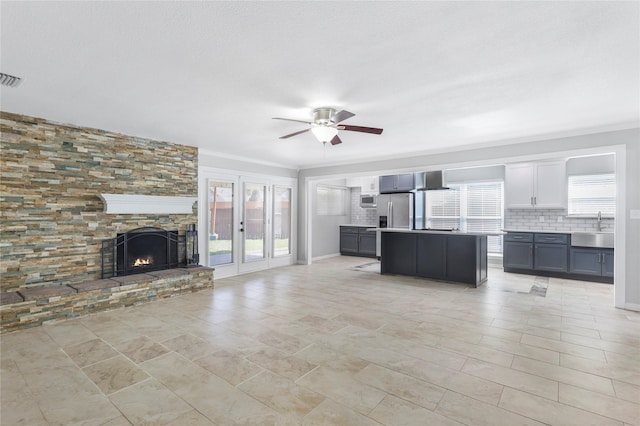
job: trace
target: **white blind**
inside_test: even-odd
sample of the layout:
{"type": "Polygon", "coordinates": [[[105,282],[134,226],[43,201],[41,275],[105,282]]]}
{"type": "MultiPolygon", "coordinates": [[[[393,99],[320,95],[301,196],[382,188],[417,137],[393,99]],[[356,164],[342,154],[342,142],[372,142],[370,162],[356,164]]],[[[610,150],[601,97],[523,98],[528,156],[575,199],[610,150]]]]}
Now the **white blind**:
{"type": "Polygon", "coordinates": [[[347,190],[344,188],[317,185],[317,203],[316,210],[318,215],[329,215],[342,216],[346,215],[347,207],[346,209],[347,190]]]}
{"type": "Polygon", "coordinates": [[[460,214],[460,192],[459,185],[452,185],[450,190],[436,191],[431,191],[426,193],[428,211],[427,216],[437,218],[459,218],[460,214]]]}
{"type": "MultiPolygon", "coordinates": [[[[472,232],[498,232],[504,227],[504,196],[503,181],[497,182],[487,182],[456,184],[450,184],[451,191],[432,191],[427,193],[425,198],[427,217],[427,226],[433,228],[458,228],[463,231],[472,232]]],[[[488,240],[488,251],[494,253],[502,253],[502,237],[492,235],[488,240]]]]}
{"type": "Polygon", "coordinates": [[[572,175],[568,176],[568,214],[583,215],[594,215],[600,212],[605,215],[610,216],[615,216],[615,198],[616,186],[614,174],[591,174],[589,175],[572,175]]]}

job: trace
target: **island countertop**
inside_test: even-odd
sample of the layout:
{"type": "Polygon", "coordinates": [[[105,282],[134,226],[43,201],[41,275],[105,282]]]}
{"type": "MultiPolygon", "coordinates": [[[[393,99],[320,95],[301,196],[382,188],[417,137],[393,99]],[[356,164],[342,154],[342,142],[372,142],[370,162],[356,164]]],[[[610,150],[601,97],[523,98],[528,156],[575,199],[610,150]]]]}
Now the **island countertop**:
{"type": "Polygon", "coordinates": [[[410,233],[423,234],[441,234],[446,235],[477,236],[501,236],[506,234],[506,232],[499,231],[493,232],[480,232],[454,231],[450,231],[430,229],[417,229],[395,228],[370,228],[369,231],[392,232],[410,233]]]}

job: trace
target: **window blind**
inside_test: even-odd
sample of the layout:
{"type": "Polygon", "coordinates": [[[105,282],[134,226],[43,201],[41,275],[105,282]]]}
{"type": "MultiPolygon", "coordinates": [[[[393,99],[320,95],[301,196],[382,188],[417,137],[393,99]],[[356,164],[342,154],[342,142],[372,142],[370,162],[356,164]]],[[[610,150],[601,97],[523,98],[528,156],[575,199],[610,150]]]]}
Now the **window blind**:
{"type": "Polygon", "coordinates": [[[592,174],[588,175],[572,175],[568,176],[568,215],[594,215],[600,212],[604,215],[611,216],[615,216],[615,198],[616,186],[614,174],[592,174]]]}
{"type": "Polygon", "coordinates": [[[316,209],[317,215],[327,215],[342,216],[346,215],[347,207],[346,209],[347,190],[344,188],[317,185],[316,209]]]}
{"type": "MultiPolygon", "coordinates": [[[[504,227],[504,186],[502,181],[488,182],[449,184],[450,191],[434,191],[427,193],[425,198],[427,218],[427,226],[433,228],[458,228],[462,231],[473,232],[498,232],[504,227]]],[[[502,236],[490,236],[488,240],[488,251],[494,253],[502,253],[502,236]]]]}

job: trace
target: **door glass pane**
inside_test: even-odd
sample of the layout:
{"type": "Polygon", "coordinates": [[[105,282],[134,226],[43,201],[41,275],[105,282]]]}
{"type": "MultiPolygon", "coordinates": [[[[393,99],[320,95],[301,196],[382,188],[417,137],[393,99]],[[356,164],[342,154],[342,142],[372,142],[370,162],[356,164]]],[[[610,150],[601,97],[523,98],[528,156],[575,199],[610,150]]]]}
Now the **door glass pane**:
{"type": "Polygon", "coordinates": [[[244,262],[265,258],[265,215],[266,211],[265,206],[266,199],[265,195],[266,191],[266,187],[260,184],[244,183],[244,219],[243,223],[244,249],[244,262]]]}
{"type": "Polygon", "coordinates": [[[284,187],[274,186],[273,217],[273,257],[291,254],[290,236],[291,224],[291,189],[284,187]]]}
{"type": "Polygon", "coordinates": [[[229,182],[209,181],[209,257],[211,266],[232,263],[233,261],[233,198],[234,184],[229,182]]]}

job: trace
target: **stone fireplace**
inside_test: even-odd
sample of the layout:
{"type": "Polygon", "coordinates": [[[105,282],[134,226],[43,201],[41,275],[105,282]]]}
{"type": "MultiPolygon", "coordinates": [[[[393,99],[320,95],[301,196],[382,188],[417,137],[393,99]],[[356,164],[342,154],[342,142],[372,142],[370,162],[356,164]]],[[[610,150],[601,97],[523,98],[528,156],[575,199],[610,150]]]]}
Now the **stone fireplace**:
{"type": "Polygon", "coordinates": [[[73,317],[100,303],[96,302],[125,288],[134,294],[133,284],[149,287],[137,300],[119,296],[125,303],[105,304],[106,309],[175,294],[175,285],[180,285],[179,291],[213,286],[212,269],[186,268],[184,239],[197,221],[197,204],[190,204],[186,212],[107,212],[103,194],[169,199],[197,199],[198,150],[193,147],[52,122],[0,111],[0,230],[3,242],[0,246],[0,296],[3,330],[16,328],[5,327],[6,322],[36,325],[53,319],[73,317]],[[150,241],[153,246],[162,245],[162,249],[139,257],[142,263],[152,261],[153,265],[136,266],[130,256],[150,241]],[[102,258],[104,240],[112,240],[111,260],[102,258]],[[81,295],[94,297],[94,305],[87,305],[87,300],[73,304],[81,295]],[[56,303],[65,306],[50,315],[43,314],[56,303]],[[14,304],[21,308],[14,311],[6,307],[14,304]],[[193,277],[206,277],[197,285],[193,277]],[[110,273],[102,275],[106,268],[110,273]]]}

